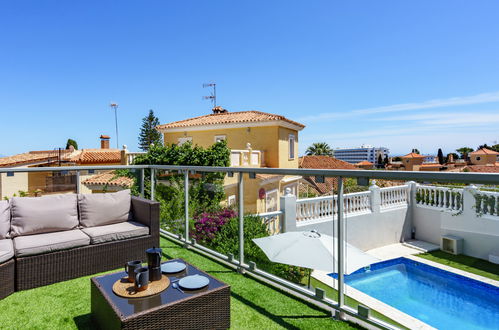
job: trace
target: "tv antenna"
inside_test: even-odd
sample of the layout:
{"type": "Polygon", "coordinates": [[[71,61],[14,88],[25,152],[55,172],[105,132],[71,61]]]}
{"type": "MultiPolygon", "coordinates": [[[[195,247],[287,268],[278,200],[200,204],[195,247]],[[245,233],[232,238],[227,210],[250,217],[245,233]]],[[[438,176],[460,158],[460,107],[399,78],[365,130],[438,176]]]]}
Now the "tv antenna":
{"type": "Polygon", "coordinates": [[[213,108],[217,107],[216,106],[216,83],[204,83],[203,86],[203,88],[212,87],[211,95],[209,96],[203,96],[203,99],[206,99],[211,100],[213,104],[213,108]]]}

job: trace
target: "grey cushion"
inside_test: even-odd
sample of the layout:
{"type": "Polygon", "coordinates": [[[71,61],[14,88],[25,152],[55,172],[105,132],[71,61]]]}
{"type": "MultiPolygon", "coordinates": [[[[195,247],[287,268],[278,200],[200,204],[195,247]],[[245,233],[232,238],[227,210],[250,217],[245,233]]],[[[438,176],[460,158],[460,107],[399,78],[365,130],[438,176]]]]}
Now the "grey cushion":
{"type": "Polygon", "coordinates": [[[11,239],[1,239],[0,242],[0,263],[7,261],[13,257],[14,255],[13,243],[11,239]]]}
{"type": "Polygon", "coordinates": [[[90,237],[91,244],[95,244],[126,239],[140,236],[149,235],[149,227],[142,224],[131,221],[108,225],[85,228],[81,230],[90,237]]]}
{"type": "Polygon", "coordinates": [[[10,199],[11,221],[11,237],[61,231],[72,230],[78,226],[77,200],[76,194],[61,194],[38,197],[14,197],[10,199]]]}
{"type": "MultiPolygon", "coordinates": [[[[14,249],[16,257],[22,257],[69,249],[89,245],[90,243],[90,238],[79,229],[58,232],[16,237],[14,239],[14,249]]],[[[32,270],[36,272],[36,268],[32,270]]]]}
{"type": "Polygon", "coordinates": [[[0,201],[0,239],[2,239],[9,238],[10,226],[10,209],[9,202],[7,201],[0,201]]]}
{"type": "Polygon", "coordinates": [[[107,225],[131,220],[131,200],[130,189],[125,190],[114,193],[90,194],[78,194],[78,203],[80,214],[80,226],[83,228],[107,225]]]}

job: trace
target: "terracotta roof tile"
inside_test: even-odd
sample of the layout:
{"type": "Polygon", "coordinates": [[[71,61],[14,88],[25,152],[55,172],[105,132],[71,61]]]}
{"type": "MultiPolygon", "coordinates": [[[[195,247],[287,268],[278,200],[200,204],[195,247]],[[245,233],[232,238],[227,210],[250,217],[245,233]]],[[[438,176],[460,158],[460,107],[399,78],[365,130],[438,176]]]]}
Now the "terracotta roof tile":
{"type": "Polygon", "coordinates": [[[467,166],[462,170],[466,169],[468,169],[472,172],[487,173],[499,173],[499,163],[494,164],[496,165],[471,165],[467,166]]]}
{"type": "MultiPolygon", "coordinates": [[[[59,150],[50,150],[46,151],[32,151],[24,153],[6,157],[0,157],[0,167],[6,167],[23,165],[32,163],[36,163],[45,161],[49,162],[51,161],[58,160],[59,156],[59,150]]],[[[61,153],[61,158],[65,160],[65,157],[68,153],[65,149],[61,153]]]]}
{"type": "Polygon", "coordinates": [[[426,158],[426,156],[415,153],[410,153],[406,155],[401,157],[402,158],[426,158]]]}
{"type": "Polygon", "coordinates": [[[374,164],[368,161],[364,160],[365,161],[362,161],[358,163],[354,164],[357,166],[370,165],[368,166],[374,165],[374,164]]]}
{"type": "Polygon", "coordinates": [[[134,182],[132,178],[124,177],[117,177],[114,171],[108,171],[90,177],[82,182],[83,184],[90,185],[103,185],[116,186],[127,187],[127,188],[132,186],[134,182]]]}
{"type": "Polygon", "coordinates": [[[121,163],[121,151],[118,149],[84,149],[78,153],[74,156],[70,158],[70,160],[79,164],[105,163],[121,163]]]}
{"type": "MultiPolygon", "coordinates": [[[[299,168],[320,169],[358,169],[354,165],[332,157],[328,156],[320,156],[315,155],[311,156],[304,156],[299,158],[299,168]]],[[[325,178],[323,183],[317,182],[316,177],[312,176],[310,177],[303,177],[315,190],[321,194],[325,194],[330,193],[337,184],[337,179],[329,177],[325,178]]]]}
{"type": "Polygon", "coordinates": [[[239,112],[216,113],[197,117],[156,126],[157,129],[164,129],[199,126],[223,124],[259,122],[284,121],[302,128],[306,127],[304,125],[288,119],[284,116],[257,111],[243,111],[239,112]]]}
{"type": "Polygon", "coordinates": [[[303,156],[299,158],[299,168],[320,169],[358,169],[354,165],[338,159],[328,156],[322,156],[313,155],[309,156],[303,156]]]}
{"type": "Polygon", "coordinates": [[[485,148],[482,148],[478,150],[470,153],[470,155],[485,155],[483,154],[490,155],[499,155],[499,152],[485,148]]]}

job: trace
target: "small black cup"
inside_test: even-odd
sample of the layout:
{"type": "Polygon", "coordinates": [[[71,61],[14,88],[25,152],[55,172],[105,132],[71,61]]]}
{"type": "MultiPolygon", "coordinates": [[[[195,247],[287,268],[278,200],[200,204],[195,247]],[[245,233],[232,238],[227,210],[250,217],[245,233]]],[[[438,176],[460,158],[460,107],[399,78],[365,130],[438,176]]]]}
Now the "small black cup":
{"type": "Polygon", "coordinates": [[[125,264],[125,271],[128,275],[128,281],[132,283],[134,282],[135,278],[135,270],[142,267],[141,261],[139,260],[133,260],[135,261],[130,261],[125,264]]]}
{"type": "Polygon", "coordinates": [[[137,268],[135,271],[135,279],[134,286],[136,291],[142,291],[147,289],[148,288],[149,280],[149,269],[146,267],[140,267],[142,268],[137,268]]]}

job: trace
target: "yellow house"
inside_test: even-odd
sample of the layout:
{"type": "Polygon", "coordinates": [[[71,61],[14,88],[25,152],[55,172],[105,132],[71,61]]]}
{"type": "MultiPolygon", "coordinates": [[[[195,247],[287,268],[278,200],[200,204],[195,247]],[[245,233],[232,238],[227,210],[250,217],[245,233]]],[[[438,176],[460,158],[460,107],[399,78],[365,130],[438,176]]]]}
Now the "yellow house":
{"type": "MultiPolygon", "coordinates": [[[[256,111],[229,112],[221,107],[215,107],[212,114],[197,117],[161,125],[156,128],[164,135],[164,144],[180,144],[190,141],[194,144],[205,148],[220,140],[226,140],[228,146],[231,150],[230,165],[236,167],[243,167],[298,168],[298,133],[306,126],[279,115],[256,111]]],[[[279,196],[283,193],[285,188],[290,188],[296,195],[299,176],[283,176],[258,174],[255,179],[245,179],[245,212],[265,212],[278,210],[279,196]]],[[[234,205],[237,200],[237,177],[226,177],[225,184],[228,205],[234,205]]]]}
{"type": "Polygon", "coordinates": [[[494,151],[486,148],[482,148],[482,149],[472,152],[469,155],[471,164],[474,165],[494,165],[498,162],[499,152],[494,151]]]}
{"type": "Polygon", "coordinates": [[[405,167],[405,170],[410,171],[419,171],[422,165],[425,158],[425,156],[415,153],[410,153],[406,155],[401,157],[403,166],[405,167]]]}

